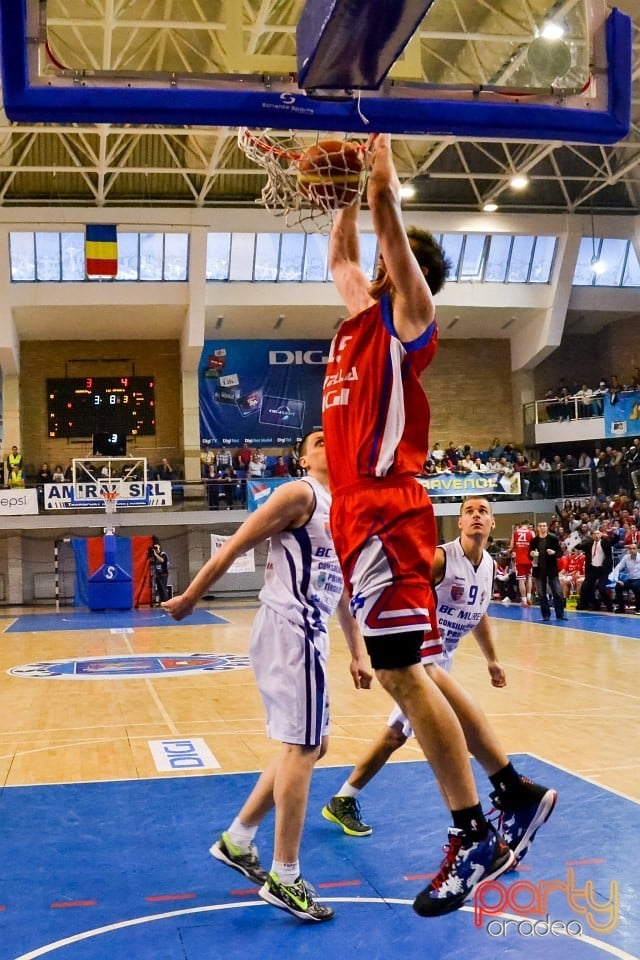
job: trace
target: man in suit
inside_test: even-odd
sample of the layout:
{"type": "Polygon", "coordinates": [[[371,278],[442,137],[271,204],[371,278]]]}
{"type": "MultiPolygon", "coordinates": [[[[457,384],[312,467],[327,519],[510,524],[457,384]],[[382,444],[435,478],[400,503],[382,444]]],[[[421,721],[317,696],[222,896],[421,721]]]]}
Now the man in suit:
{"type": "Polygon", "coordinates": [[[549,532],[547,523],[542,521],[537,524],[537,532],[529,546],[529,552],[533,565],[533,575],[536,579],[536,591],[539,598],[542,619],[546,621],[550,620],[551,614],[548,596],[549,590],[552,595],[556,619],[561,620],[566,620],[564,595],[559,581],[558,570],[558,561],[562,553],[562,549],[557,536],[549,532]]]}
{"type": "Polygon", "coordinates": [[[585,577],[580,592],[578,609],[600,610],[603,602],[608,612],[613,612],[613,602],[607,591],[607,583],[613,566],[612,551],[612,542],[600,529],[592,531],[590,537],[576,547],[585,553],[585,577]]]}

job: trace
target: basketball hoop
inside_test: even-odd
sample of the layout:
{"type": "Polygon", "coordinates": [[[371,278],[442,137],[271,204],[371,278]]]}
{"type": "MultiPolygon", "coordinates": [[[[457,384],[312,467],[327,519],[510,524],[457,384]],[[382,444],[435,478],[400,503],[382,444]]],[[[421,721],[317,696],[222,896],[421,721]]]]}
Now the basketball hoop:
{"type": "Polygon", "coordinates": [[[106,518],[106,522],[105,533],[112,534],[114,530],[113,516],[116,511],[116,503],[119,498],[120,492],[118,488],[108,489],[99,489],[98,495],[103,501],[106,518]]]}
{"type": "Polygon", "coordinates": [[[336,210],[356,203],[364,189],[374,135],[363,142],[352,139],[304,141],[300,132],[291,130],[275,133],[269,128],[254,132],[245,127],[239,127],[238,144],[246,156],[265,170],[267,181],[257,201],[277,215],[284,216],[288,226],[300,224],[306,232],[325,232],[330,229],[336,210]]]}

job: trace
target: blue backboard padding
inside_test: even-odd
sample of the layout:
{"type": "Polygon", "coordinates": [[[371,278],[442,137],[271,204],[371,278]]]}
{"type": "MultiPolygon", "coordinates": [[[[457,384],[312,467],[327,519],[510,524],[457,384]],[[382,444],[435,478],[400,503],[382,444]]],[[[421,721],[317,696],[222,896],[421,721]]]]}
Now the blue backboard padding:
{"type": "Polygon", "coordinates": [[[296,43],[299,86],[305,89],[378,89],[389,71],[404,49],[434,0],[406,0],[402,3],[377,0],[307,0],[297,26],[296,43]]]}
{"type": "Polygon", "coordinates": [[[78,83],[71,87],[32,85],[27,70],[25,0],[0,0],[0,55],[4,108],[8,119],[17,122],[86,123],[119,123],[138,124],[269,127],[352,132],[367,135],[375,131],[402,134],[458,135],[467,137],[614,144],[629,133],[631,113],[632,19],[614,9],[607,22],[607,45],[609,69],[609,101],[607,110],[586,110],[523,102],[494,103],[450,100],[368,98],[362,102],[314,100],[292,86],[291,92],[269,93],[263,90],[185,89],[178,85],[143,89],[135,86],[92,87],[78,83]]]}

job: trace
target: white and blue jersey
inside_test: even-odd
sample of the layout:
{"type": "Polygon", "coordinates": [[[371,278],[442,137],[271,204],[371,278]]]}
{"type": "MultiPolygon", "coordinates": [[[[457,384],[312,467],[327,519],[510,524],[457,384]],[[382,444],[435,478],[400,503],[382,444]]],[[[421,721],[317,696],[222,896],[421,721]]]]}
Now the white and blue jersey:
{"type": "Polygon", "coordinates": [[[343,590],[343,580],[340,566],[334,552],[329,520],[330,495],[323,485],[310,476],[299,481],[310,485],[315,495],[316,505],[312,516],[304,526],[272,536],[265,569],[265,581],[259,596],[260,601],[299,627],[311,628],[316,632],[327,633],[327,620],[334,613],[343,590]]]}
{"type": "MultiPolygon", "coordinates": [[[[465,555],[459,538],[439,546],[445,553],[445,569],[441,581],[434,589],[436,600],[437,622],[442,641],[443,653],[435,660],[429,653],[428,643],[425,642],[424,663],[434,663],[450,673],[454,654],[462,638],[476,627],[486,612],[492,596],[494,576],[494,561],[485,549],[477,567],[465,555]]],[[[407,718],[397,705],[392,710],[387,722],[389,727],[400,726],[405,737],[411,737],[413,732],[407,718]]]]}
{"type": "Polygon", "coordinates": [[[494,561],[485,549],[479,564],[475,566],[464,553],[460,539],[440,545],[445,555],[445,569],[442,581],[435,587],[436,601],[437,621],[443,644],[443,653],[437,664],[450,671],[452,657],[463,636],[475,628],[486,612],[492,596],[494,576],[494,561]]]}
{"type": "Polygon", "coordinates": [[[250,656],[256,679],[266,709],[268,737],[282,742],[316,747],[329,730],[329,705],[327,685],[327,661],[329,649],[328,619],[334,613],[343,591],[342,575],[334,552],[329,523],[330,495],[323,485],[310,476],[297,481],[310,484],[315,496],[315,508],[309,520],[300,528],[272,536],[265,572],[264,585],[260,593],[261,606],[253,625],[250,644],[250,656]]]}

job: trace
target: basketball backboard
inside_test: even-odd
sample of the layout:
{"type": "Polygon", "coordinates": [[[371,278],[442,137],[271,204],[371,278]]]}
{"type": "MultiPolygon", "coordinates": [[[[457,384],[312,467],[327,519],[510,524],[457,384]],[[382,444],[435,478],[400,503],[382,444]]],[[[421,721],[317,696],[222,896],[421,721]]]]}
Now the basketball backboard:
{"type": "Polygon", "coordinates": [[[382,58],[379,36],[387,25],[374,0],[307,0],[306,8],[237,0],[203,3],[182,0],[162,31],[162,15],[149,15],[150,6],[138,0],[123,4],[93,3],[81,31],[77,29],[79,0],[0,0],[1,51],[4,108],[9,119],[20,122],[99,123],[265,127],[367,134],[377,132],[610,144],[625,137],[630,125],[632,29],[630,19],[618,11],[609,12],[605,0],[533,0],[514,11],[511,0],[493,2],[408,0],[400,6],[421,2],[427,10],[419,24],[390,68],[382,61],[372,75],[382,78],[379,89],[369,89],[363,58],[382,58]],[[304,18],[311,6],[354,11],[359,27],[357,36],[340,23],[322,52],[323,32],[306,30],[304,18]],[[134,57],[132,36],[145,55],[134,57]],[[159,30],[145,39],[147,24],[159,30]],[[349,68],[338,76],[337,61],[349,68]]]}

